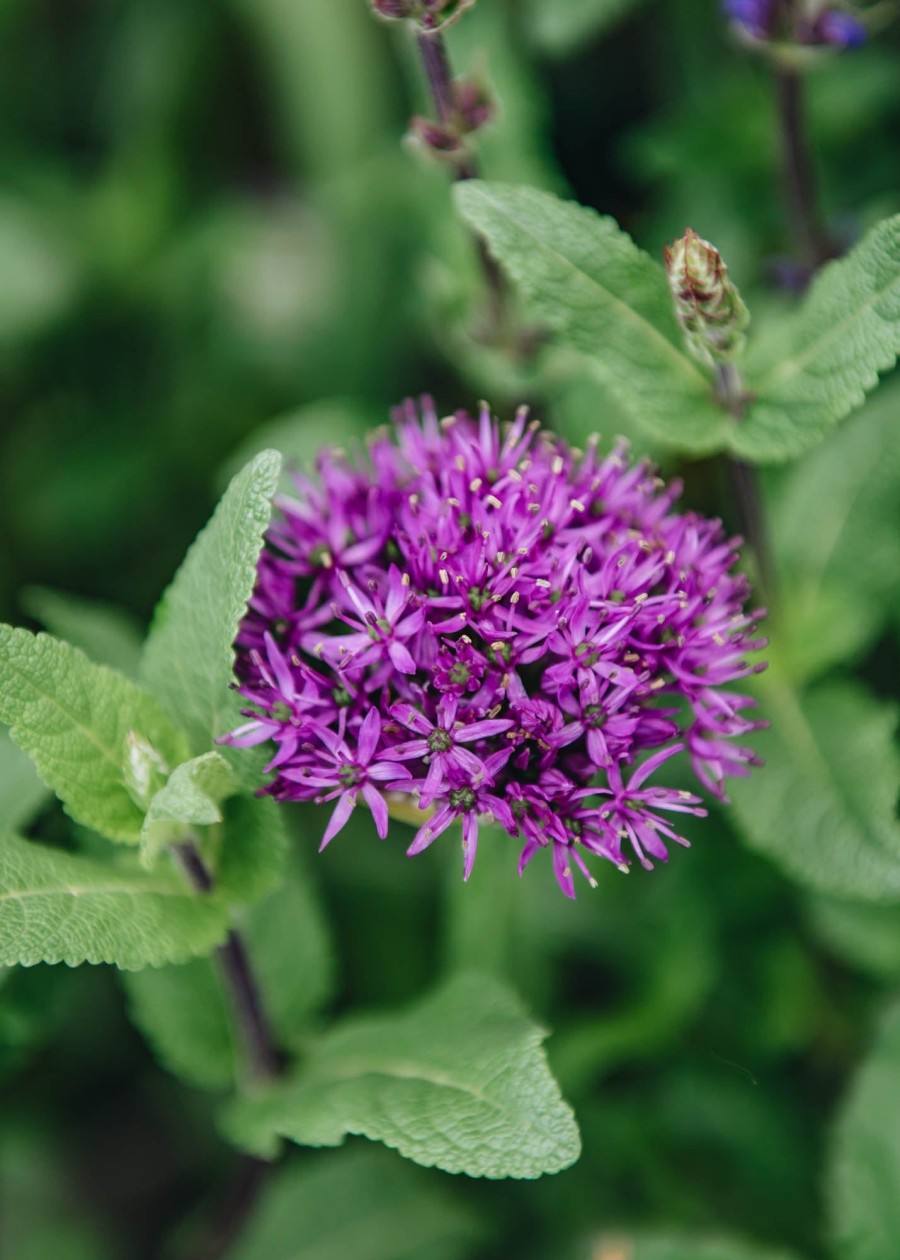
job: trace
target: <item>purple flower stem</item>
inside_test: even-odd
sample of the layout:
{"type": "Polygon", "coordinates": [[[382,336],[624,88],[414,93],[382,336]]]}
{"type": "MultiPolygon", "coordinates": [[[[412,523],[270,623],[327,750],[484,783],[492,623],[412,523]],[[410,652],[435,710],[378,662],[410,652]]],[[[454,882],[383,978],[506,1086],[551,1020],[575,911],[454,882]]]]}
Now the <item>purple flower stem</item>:
{"type": "MultiPolygon", "coordinates": [[[[451,121],[454,108],[453,77],[445,40],[440,32],[432,33],[418,32],[417,41],[430,91],[439,123],[445,124],[451,121]]],[[[506,287],[502,272],[481,238],[476,236],[475,243],[478,257],[486,282],[489,301],[489,327],[492,341],[496,341],[505,321],[506,299],[506,287]]],[[[471,154],[464,154],[454,164],[454,180],[461,181],[478,178],[479,173],[477,165],[471,154]]]]}
{"type": "Polygon", "coordinates": [[[805,116],[802,74],[795,66],[777,65],[774,70],[781,146],[783,179],[793,235],[811,273],[834,255],[834,248],[822,224],[811,150],[805,116]]]}
{"type": "MultiPolygon", "coordinates": [[[[280,1073],[279,1056],[265,1016],[260,994],[243,938],[234,928],[215,953],[230,1000],[250,1079],[256,1084],[274,1080],[280,1073]]],[[[214,889],[214,880],[195,843],[190,840],[173,845],[173,851],[191,887],[200,894],[210,894],[214,889]]]]}
{"type": "MultiPolygon", "coordinates": [[[[729,474],[734,492],[742,530],[754,553],[758,575],[758,583],[770,612],[776,601],[776,570],[764,502],[757,470],[754,466],[735,458],[729,458],[727,462],[729,474]]],[[[740,422],[747,402],[739,372],[733,363],[725,362],[717,366],[717,395],[723,406],[740,422]]]]}

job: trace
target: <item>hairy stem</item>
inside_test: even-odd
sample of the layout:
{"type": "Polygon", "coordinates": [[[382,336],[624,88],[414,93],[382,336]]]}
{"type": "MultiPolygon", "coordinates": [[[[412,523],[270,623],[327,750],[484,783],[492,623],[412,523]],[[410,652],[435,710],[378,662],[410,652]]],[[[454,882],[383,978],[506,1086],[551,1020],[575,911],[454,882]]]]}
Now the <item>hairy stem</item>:
{"type": "Polygon", "coordinates": [[[810,271],[814,271],[832,256],[833,249],[822,223],[810,144],[805,115],[803,74],[794,66],[776,64],[775,75],[784,185],[793,236],[810,271]]]}
{"type": "MultiPolygon", "coordinates": [[[[239,932],[232,928],[223,944],[216,950],[216,957],[230,1001],[250,1080],[255,1083],[272,1080],[279,1075],[280,1065],[274,1039],[267,1022],[258,985],[255,978],[245,944],[239,932]]],[[[188,881],[197,892],[207,894],[213,892],[214,880],[196,844],[189,839],[172,847],[188,881]]]]}
{"type": "MultiPolygon", "coordinates": [[[[450,122],[455,108],[452,70],[444,37],[441,33],[418,32],[417,40],[422,62],[438,121],[443,124],[450,122]]],[[[475,244],[481,268],[485,278],[489,300],[489,314],[490,328],[495,335],[503,325],[506,307],[506,287],[500,268],[488,251],[483,240],[476,236],[475,244]]],[[[479,173],[477,163],[470,152],[464,150],[453,164],[454,180],[461,181],[478,178],[479,173]]]]}

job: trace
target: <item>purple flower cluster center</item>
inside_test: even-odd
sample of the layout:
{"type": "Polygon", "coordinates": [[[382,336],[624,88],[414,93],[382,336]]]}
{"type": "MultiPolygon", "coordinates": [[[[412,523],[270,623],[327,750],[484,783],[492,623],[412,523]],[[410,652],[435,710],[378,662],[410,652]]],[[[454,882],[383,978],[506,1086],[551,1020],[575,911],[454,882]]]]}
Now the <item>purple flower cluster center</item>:
{"type": "Polygon", "coordinates": [[[685,748],[699,782],[721,798],[726,775],[746,775],[757,759],[735,740],[761,725],[745,716],[753,700],[722,688],[756,669],[745,656],[763,643],[752,637],[758,616],[744,611],[748,582],[734,570],[738,541],[725,539],[719,522],[672,510],[680,488],[661,482],[647,463],[630,463],[622,441],[603,457],[595,440],[584,453],[572,451],[521,413],[504,430],[485,409],[477,421],[461,413],[439,422],[427,401],[421,417],[412,403],[395,415],[393,431],[374,434],[366,461],[327,451],[318,458],[318,478],[297,477],[297,498],[283,498],[260,563],[257,587],[239,636],[238,670],[249,722],[227,738],[237,746],[274,742],[267,792],[282,800],[335,802],[322,845],[339,833],[357,803],[368,807],[383,838],[394,800],[421,810],[421,824],[408,852],[417,854],[460,819],[466,877],[473,868],[480,820],[491,819],[522,842],[520,871],[540,849],[550,849],[558,883],[572,897],[576,867],[594,884],[585,859],[594,854],[626,870],[635,856],[646,868],[667,857],[667,842],[688,843],[674,828],[672,815],[705,813],[698,797],[686,790],[647,783],[674,754],[685,748]]]}

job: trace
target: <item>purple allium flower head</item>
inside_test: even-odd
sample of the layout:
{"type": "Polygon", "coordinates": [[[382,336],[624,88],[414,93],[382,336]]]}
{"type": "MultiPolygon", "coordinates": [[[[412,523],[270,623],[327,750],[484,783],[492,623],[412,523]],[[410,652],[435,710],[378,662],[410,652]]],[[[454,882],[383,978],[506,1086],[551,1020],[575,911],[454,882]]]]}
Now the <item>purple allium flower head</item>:
{"type": "Polygon", "coordinates": [[[319,456],[316,477],[296,476],[297,497],[283,498],[260,563],[257,587],[238,638],[238,670],[248,723],[225,738],[237,747],[272,742],[271,781],[263,790],[282,800],[335,801],[322,845],[334,838],[359,802],[372,812],[379,836],[387,832],[388,806],[397,796],[422,810],[422,824],[408,851],[418,854],[455,822],[461,822],[466,877],[475,859],[480,819],[490,818],[522,842],[520,872],[540,850],[551,849],[556,878],[567,895],[574,895],[573,870],[594,881],[585,859],[600,857],[621,868],[666,859],[668,842],[684,844],[671,815],[705,813],[698,795],[658,783],[672,754],[685,749],[700,784],[723,800],[726,775],[744,776],[759,760],[739,741],[762,724],[746,715],[753,701],[724,687],[761,668],[745,658],[765,642],[754,635],[760,613],[746,613],[747,580],[734,570],[739,541],[725,538],[720,523],[672,509],[680,488],[661,482],[647,463],[630,463],[621,440],[605,457],[594,439],[581,454],[529,422],[525,410],[503,428],[484,409],[477,421],[461,413],[440,422],[427,399],[420,414],[411,402],[394,414],[394,429],[373,435],[367,457],[356,462],[333,450],[319,456]]]}

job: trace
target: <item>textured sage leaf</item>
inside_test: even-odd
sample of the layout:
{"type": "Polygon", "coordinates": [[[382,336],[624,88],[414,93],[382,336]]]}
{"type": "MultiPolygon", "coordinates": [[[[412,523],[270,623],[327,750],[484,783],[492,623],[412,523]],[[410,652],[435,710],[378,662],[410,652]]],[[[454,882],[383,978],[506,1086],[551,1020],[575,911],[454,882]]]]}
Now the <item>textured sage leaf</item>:
{"type": "Polygon", "coordinates": [[[482,1239],[482,1229],[463,1195],[450,1193],[445,1185],[435,1185],[429,1177],[387,1153],[371,1149],[350,1149],[323,1155],[296,1167],[283,1167],[271,1178],[253,1215],[233,1251],[229,1252],[229,1260],[364,1260],[465,1260],[482,1239]]]}
{"type": "Polygon", "coordinates": [[[212,751],[178,765],[172,772],[165,785],[154,794],[147,810],[141,833],[141,851],[145,865],[152,866],[159,854],[170,841],[183,838],[190,827],[211,825],[222,821],[221,802],[236,792],[236,782],[229,764],[219,752],[212,751]]]}
{"type": "Polygon", "coordinates": [[[110,667],[132,679],[137,678],[142,646],[142,633],[136,620],[123,610],[115,606],[40,587],[29,587],[21,595],[20,602],[23,609],[52,633],[84,651],[92,660],[110,667]]]}
{"type": "Polygon", "coordinates": [[[564,56],[578,51],[588,41],[597,38],[611,29],[641,5],[645,0],[529,0],[526,9],[527,28],[532,41],[540,50],[554,56],[564,56]]]}
{"type": "Polygon", "coordinates": [[[301,1073],[264,1096],[236,1101],[227,1115],[227,1128],[236,1141],[257,1153],[272,1154],[277,1148],[279,1135],[312,1146],[339,1146],[350,1133],[381,1141],[421,1164],[471,1176],[532,1178],[568,1167],[581,1153],[577,1124],[548,1068],[541,1044],[545,1033],[527,1018],[516,996],[502,984],[486,976],[464,974],[404,1013],[348,1021],[324,1037],[308,1053],[301,1073]]]}
{"type": "Polygon", "coordinates": [[[620,407],[650,431],[674,445],[699,453],[723,448],[735,423],[714,400],[711,380],[687,354],[674,316],[664,268],[640,249],[611,219],[598,216],[595,212],[531,188],[467,180],[454,191],[463,217],[485,240],[489,250],[525,296],[535,315],[563,335],[570,345],[593,358],[597,371],[620,407]]]}
{"type": "Polygon", "coordinates": [[[111,963],[126,969],[156,966],[210,952],[224,938],[229,923],[225,901],[192,893],[175,869],[147,874],[131,859],[105,863],[10,836],[0,836],[0,965],[48,963],[111,963]]]}
{"type": "Polygon", "coordinates": [[[129,738],[135,734],[170,767],[178,764],[187,753],[182,737],[153,698],[123,676],[92,662],[78,649],[49,636],[0,625],[0,720],[9,725],[13,739],[32,759],[43,781],[54,791],[73,819],[116,841],[138,842],[144,814],[126,785],[129,763],[129,738]]]}
{"type": "Polygon", "coordinates": [[[7,730],[0,726],[0,832],[16,832],[28,825],[46,803],[50,793],[38,775],[31,758],[13,742],[7,730]]]}
{"type": "Polygon", "coordinates": [[[855,683],[831,683],[817,687],[801,700],[785,682],[774,677],[760,690],[762,714],[771,722],[771,729],[755,734],[752,743],[767,763],[748,780],[737,780],[729,787],[735,814],[747,841],[799,881],[820,891],[857,899],[888,902],[900,900],[900,829],[896,814],[900,759],[894,741],[897,714],[893,706],[881,703],[855,683]]]}
{"type": "Polygon", "coordinates": [[[816,444],[832,426],[861,404],[882,373],[892,368],[900,351],[900,214],[879,222],[847,256],[822,268],[796,316],[748,352],[745,370],[746,385],[756,398],[740,423],[733,428],[731,448],[747,460],[778,461],[792,458],[816,444]]]}
{"type": "Polygon", "coordinates": [[[271,451],[260,454],[232,480],[207,526],[201,531],[157,608],[141,664],[141,678],[173,718],[189,733],[194,753],[206,752],[215,739],[239,723],[240,703],[232,691],[235,635],[254,587],[257,561],[269,519],[281,463],[279,454],[271,451]]]}
{"type": "Polygon", "coordinates": [[[785,595],[781,636],[788,657],[787,668],[794,680],[812,675],[839,661],[846,662],[868,645],[900,603],[900,383],[893,381],[882,386],[857,415],[852,417],[784,478],[772,498],[772,525],[785,595]]]}
{"type": "MultiPolygon", "coordinates": [[[[334,979],[333,954],[327,927],[307,874],[296,860],[289,864],[285,881],[275,893],[239,912],[237,919],[260,989],[264,1008],[281,1046],[291,1047],[307,1029],[312,1018],[332,994],[334,979]]],[[[130,1014],[165,1067],[195,1084],[212,1089],[230,1089],[240,1077],[241,1060],[230,1011],[214,959],[198,959],[183,965],[149,970],[122,976],[128,994],[130,1014]]]]}
{"type": "Polygon", "coordinates": [[[826,1198],[834,1255],[842,1260],[892,1260],[896,1256],[900,1229],[900,1006],[895,1004],[887,1015],[869,1056],[865,1059],[842,1109],[833,1137],[826,1198]]]}

